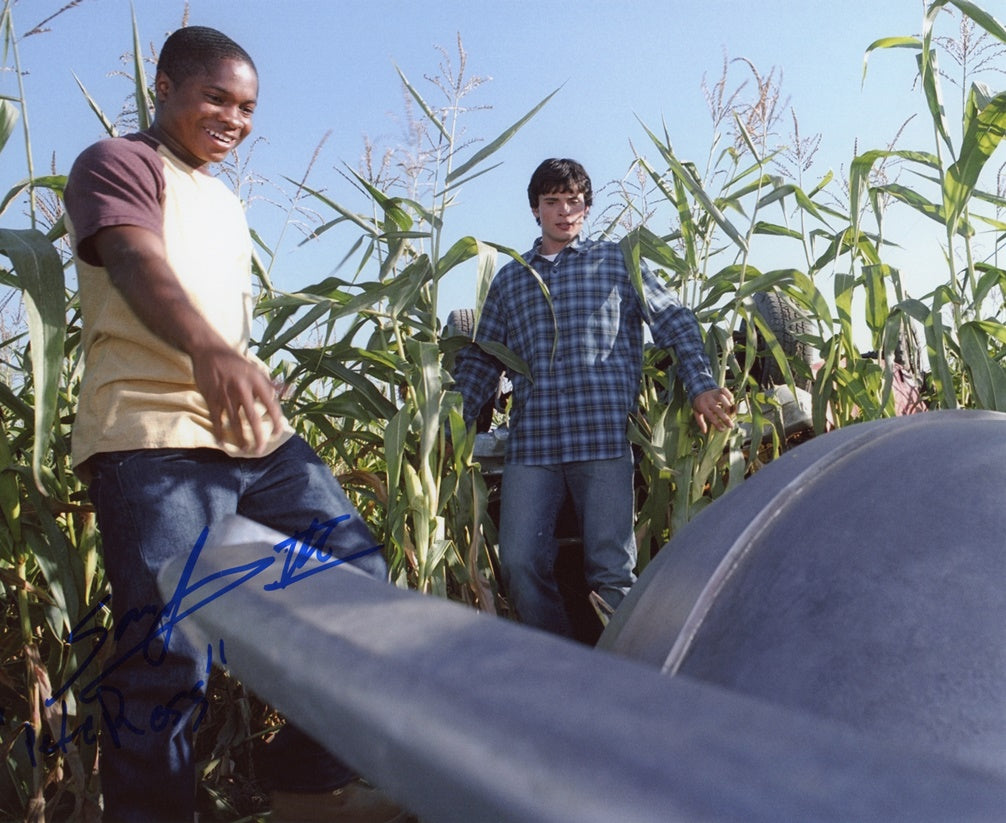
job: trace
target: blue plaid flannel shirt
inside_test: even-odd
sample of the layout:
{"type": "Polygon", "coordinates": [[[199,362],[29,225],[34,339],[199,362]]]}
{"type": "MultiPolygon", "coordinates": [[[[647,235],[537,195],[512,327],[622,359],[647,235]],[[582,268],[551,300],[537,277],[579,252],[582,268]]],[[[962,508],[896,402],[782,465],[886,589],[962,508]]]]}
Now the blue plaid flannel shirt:
{"type": "MultiPolygon", "coordinates": [[[[626,452],[628,417],[637,407],[642,367],[643,323],[647,321],[656,346],[675,349],[679,373],[691,398],[716,386],[695,315],[660,281],[643,266],[643,301],[630,280],[620,246],[610,241],[579,240],[563,249],[553,263],[539,254],[540,239],[524,257],[549,289],[551,309],[535,276],[520,261],[510,261],[494,276],[477,325],[475,340],[502,343],[530,366],[532,380],[510,372],[514,393],[505,458],[514,463],[534,465],[617,458],[626,452]]],[[[466,422],[470,424],[495,393],[502,365],[493,357],[473,344],[458,354],[454,388],[462,394],[466,422]]]]}

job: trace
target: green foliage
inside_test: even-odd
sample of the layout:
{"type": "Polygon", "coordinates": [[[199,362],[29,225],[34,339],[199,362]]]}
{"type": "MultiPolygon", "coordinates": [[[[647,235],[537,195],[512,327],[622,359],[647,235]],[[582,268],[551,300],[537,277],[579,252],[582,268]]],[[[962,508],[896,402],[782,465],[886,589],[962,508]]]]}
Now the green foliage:
{"type": "MultiPolygon", "coordinates": [[[[404,89],[420,108],[434,149],[427,154],[423,191],[383,190],[380,178],[369,179],[351,168],[346,175],[365,201],[364,209],[352,209],[306,188],[309,194],[335,215],[315,232],[318,237],[338,226],[352,227],[360,233],[352,248],[360,252],[352,281],[331,277],[296,294],[271,294],[259,306],[267,321],[259,351],[292,358],[296,366],[286,375],[293,399],[312,398],[311,404],[294,404],[293,416],[301,430],[332,429],[337,404],[347,416],[337,436],[343,441],[352,426],[354,437],[367,444],[367,472],[382,478],[381,493],[387,497],[374,525],[385,540],[395,582],[426,592],[454,596],[490,610],[496,609],[490,587],[491,572],[483,535],[487,491],[471,455],[472,440],[460,427],[460,397],[450,389],[449,364],[462,341],[443,336],[438,309],[438,286],[444,275],[472,261],[485,284],[495,270],[498,252],[514,255],[511,250],[468,236],[446,245],[448,210],[465,182],[492,169],[486,164],[548,100],[551,94],[477,151],[471,153],[455,139],[461,102],[469,83],[464,75],[465,55],[459,43],[457,74],[439,79],[447,101],[440,107],[432,106],[399,70],[404,89]],[[312,328],[322,333],[320,345],[304,346],[302,334],[312,328]],[[314,399],[323,395],[333,399],[319,405],[314,399]],[[359,279],[360,272],[373,272],[373,279],[359,279]],[[446,435],[456,429],[452,448],[446,435]]],[[[339,462],[359,467],[359,451],[338,454],[339,462]]],[[[510,368],[523,368],[509,352],[497,353],[510,368]]]]}
{"type": "MultiPolygon", "coordinates": [[[[980,184],[1006,129],[1003,96],[974,81],[966,97],[959,138],[953,137],[942,94],[933,28],[947,5],[953,5],[992,39],[1006,43],[1006,31],[993,17],[969,2],[936,2],[926,10],[922,38],[886,38],[869,45],[867,54],[886,49],[917,50],[924,105],[933,124],[934,150],[891,148],[865,150],[850,162],[846,208],[827,174],[809,191],[779,169],[787,159],[791,168],[806,169],[797,133],[789,146],[770,142],[778,124],[771,118],[778,91],[746,61],[738,61],[753,74],[754,100],[722,93],[733,105],[713,110],[715,130],[705,170],[675,154],[667,128],[645,130],[658,159],[637,154],[637,165],[650,188],[646,226],[656,226],[652,196],[665,204],[670,231],[660,237],[645,226],[634,226],[622,243],[632,267],[642,258],[687,297],[708,332],[708,352],[745,410],[744,426],[724,444],[715,439],[702,444],[690,426],[686,398],[674,388],[673,365],[657,355],[647,358],[640,414],[631,433],[642,456],[643,495],[637,525],[643,565],[651,545],[658,546],[697,511],[788,445],[776,434],[760,448],[742,442],[746,433],[760,430],[771,403],[751,377],[740,328],[756,329],[765,349],[787,379],[812,379],[813,416],[816,431],[893,414],[894,354],[899,345],[917,348],[913,329],[921,327],[929,370],[925,391],[930,407],[1003,408],[1003,272],[991,263],[975,262],[977,243],[984,239],[993,247],[986,259],[994,259],[1006,226],[993,214],[982,213],[975,204],[1003,207],[1002,193],[981,191],[980,184]],[[908,296],[899,270],[885,261],[884,217],[899,205],[915,210],[944,226],[948,280],[927,296],[908,296]],[[792,360],[752,308],[751,294],[771,289],[784,293],[812,322],[815,333],[803,333],[804,343],[821,353],[816,374],[808,373],[805,362],[792,360]],[[762,272],[753,263],[766,248],[767,237],[789,258],[804,261],[796,267],[762,272]],[[881,169],[893,161],[918,170],[919,185],[912,187],[888,179],[881,169]],[[855,340],[860,327],[865,327],[875,356],[865,358],[855,340]],[[782,211],[783,223],[763,217],[769,207],[782,211]],[[878,226],[874,234],[866,226],[871,215],[878,226]],[[857,323],[854,306],[863,306],[857,323]],[[832,281],[831,296],[822,289],[832,281]]],[[[619,213],[623,216],[644,213],[628,199],[619,213]]],[[[717,90],[726,88],[726,70],[717,90]]]]}
{"type": "Polygon", "coordinates": [[[13,269],[8,276],[13,286],[21,291],[27,311],[29,336],[33,344],[32,369],[32,383],[36,387],[34,423],[35,440],[32,452],[32,470],[36,487],[44,493],[43,462],[48,451],[52,423],[55,416],[61,365],[63,361],[66,326],[66,301],[62,262],[50,239],[36,229],[17,230],[0,229],[0,252],[11,260],[13,269]]]}

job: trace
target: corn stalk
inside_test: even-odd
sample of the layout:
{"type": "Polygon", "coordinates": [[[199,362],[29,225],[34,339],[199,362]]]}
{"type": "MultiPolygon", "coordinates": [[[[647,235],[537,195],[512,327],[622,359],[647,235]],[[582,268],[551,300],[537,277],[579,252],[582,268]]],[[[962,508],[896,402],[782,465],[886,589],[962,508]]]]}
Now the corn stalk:
{"type": "MultiPolygon", "coordinates": [[[[316,191],[306,190],[336,216],[317,229],[316,237],[338,226],[351,227],[360,235],[351,248],[359,254],[352,279],[331,277],[295,294],[277,295],[261,304],[272,319],[262,340],[264,353],[285,352],[297,363],[289,376],[296,417],[304,427],[327,427],[331,443],[351,439],[363,446],[370,470],[383,470],[387,499],[382,531],[390,551],[394,579],[421,591],[453,596],[493,610],[484,534],[486,488],[471,458],[472,441],[460,424],[459,396],[450,389],[449,367],[462,340],[444,336],[437,302],[440,279],[459,266],[474,262],[477,277],[485,284],[494,272],[498,253],[512,250],[468,236],[448,244],[449,211],[464,183],[491,170],[488,162],[549,100],[548,96],[495,138],[474,152],[459,136],[463,99],[477,83],[464,77],[466,54],[458,42],[459,68],[449,66],[437,81],[446,103],[433,106],[399,69],[399,76],[410,101],[419,109],[422,146],[414,148],[423,168],[404,183],[349,169],[344,174],[364,199],[364,209],[351,209],[316,191]],[[297,342],[310,327],[323,334],[321,346],[304,347],[297,342]],[[321,403],[303,401],[323,394],[331,398],[321,403]],[[318,381],[328,382],[322,393],[318,381]]],[[[362,450],[340,454],[341,461],[352,469],[362,450]]]]}
{"type": "MultiPolygon", "coordinates": [[[[937,21],[953,6],[987,37],[1006,45],[1006,29],[997,19],[976,4],[962,0],[939,0],[930,4],[924,16],[921,37],[886,38],[872,43],[866,53],[898,47],[915,52],[923,94],[933,133],[934,147],[932,153],[914,152],[903,154],[935,188],[935,196],[898,186],[870,186],[866,175],[880,155],[868,152],[854,161],[853,216],[859,195],[868,195],[875,204],[885,193],[943,226],[948,274],[946,282],[918,300],[899,295],[884,324],[878,314],[870,327],[887,342],[899,315],[908,316],[924,327],[927,351],[932,370],[932,401],[935,406],[1006,410],[1006,375],[1002,363],[1006,340],[1002,319],[1003,296],[1006,292],[1006,271],[978,258],[978,245],[983,236],[993,245],[985,260],[995,260],[1006,223],[975,208],[976,204],[1002,206],[1001,193],[980,190],[981,177],[1001,143],[1006,125],[1006,91],[995,92],[981,82],[961,83],[965,90],[959,135],[953,136],[944,101],[934,33],[937,21]]],[[[1000,46],[999,57],[1006,55],[1006,47],[1000,46]]],[[[860,224],[854,219],[852,229],[857,232],[860,224]]]]}

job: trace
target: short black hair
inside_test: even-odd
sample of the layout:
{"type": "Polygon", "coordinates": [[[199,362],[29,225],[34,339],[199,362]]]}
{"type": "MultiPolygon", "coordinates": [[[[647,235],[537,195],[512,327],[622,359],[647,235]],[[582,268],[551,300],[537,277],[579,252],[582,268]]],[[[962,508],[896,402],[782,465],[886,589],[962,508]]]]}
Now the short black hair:
{"type": "Polygon", "coordinates": [[[202,26],[187,26],[177,30],[168,37],[161,50],[157,65],[157,72],[163,72],[175,85],[180,85],[193,75],[209,72],[213,63],[220,60],[232,59],[246,62],[257,74],[257,70],[249,54],[233,40],[217,30],[202,26]]]}
{"type": "Polygon", "coordinates": [[[540,196],[560,192],[582,193],[586,207],[592,206],[592,187],[590,178],[583,166],[575,160],[564,158],[551,158],[542,162],[533,173],[527,191],[530,205],[533,210],[538,208],[540,196]]]}

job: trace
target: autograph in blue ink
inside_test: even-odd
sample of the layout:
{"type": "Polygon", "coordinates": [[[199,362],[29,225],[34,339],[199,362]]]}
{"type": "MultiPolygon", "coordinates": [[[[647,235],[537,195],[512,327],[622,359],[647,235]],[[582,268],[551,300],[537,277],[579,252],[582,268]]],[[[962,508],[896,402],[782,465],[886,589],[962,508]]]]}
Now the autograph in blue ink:
{"type": "MultiPolygon", "coordinates": [[[[336,557],[325,548],[329,537],[338,524],[349,518],[348,514],[320,523],[315,519],[309,528],[273,545],[273,554],[193,580],[195,570],[209,532],[206,527],[190,552],[173,594],[162,607],[151,605],[127,613],[114,629],[115,641],[119,641],[130,624],[150,617],[150,627],[141,641],[130,647],[116,650],[116,655],[97,676],[79,687],[79,699],[85,703],[98,702],[105,730],[114,746],[121,746],[121,733],[143,734],[147,731],[126,718],[126,696],[105,682],[107,676],[137,654],[142,654],[148,664],[157,666],[164,662],[175,627],[184,620],[220,597],[259,576],[282,560],[278,578],[262,585],[265,591],[282,590],[316,574],[380,551],[380,544],[343,557],[336,557]]],[[[97,740],[93,715],[75,728],[70,728],[65,694],[78,681],[89,664],[99,655],[108,639],[110,630],[94,621],[100,610],[107,608],[107,595],[69,632],[67,643],[78,646],[91,637],[93,646],[76,669],[45,703],[47,707],[59,702],[62,720],[58,736],[46,729],[39,740],[30,724],[25,724],[25,742],[32,765],[37,765],[36,751],[46,755],[61,750],[64,754],[77,740],[93,746],[97,740]]],[[[196,708],[192,723],[193,732],[198,728],[208,707],[204,690],[214,659],[212,644],[207,647],[206,676],[154,709],[148,721],[148,730],[157,732],[172,728],[182,717],[182,709],[196,708]]],[[[218,651],[219,663],[227,664],[222,639],[218,651]]]]}

